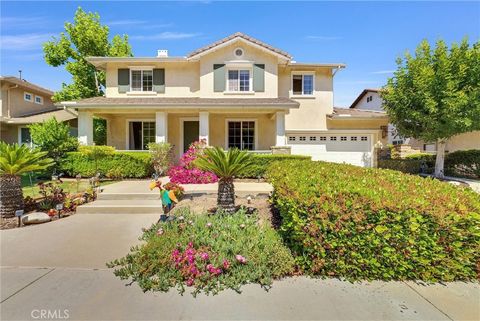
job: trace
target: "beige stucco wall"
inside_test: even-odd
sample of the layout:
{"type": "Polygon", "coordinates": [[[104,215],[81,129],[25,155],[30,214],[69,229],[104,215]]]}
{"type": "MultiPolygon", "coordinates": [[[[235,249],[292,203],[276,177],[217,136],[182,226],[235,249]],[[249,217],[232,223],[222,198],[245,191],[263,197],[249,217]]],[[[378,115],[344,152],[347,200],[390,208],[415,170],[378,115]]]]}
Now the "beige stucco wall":
{"type": "Polygon", "coordinates": [[[1,99],[1,113],[3,117],[17,117],[29,114],[53,109],[54,107],[50,97],[42,92],[20,86],[8,90],[8,88],[15,86],[10,83],[3,81],[1,84],[1,92],[2,90],[1,99]],[[33,101],[31,102],[24,100],[24,92],[31,93],[33,101]],[[34,102],[34,96],[39,96],[43,97],[43,104],[38,104],[34,102]],[[8,115],[8,107],[10,107],[10,115],[8,115]]]}
{"type": "Polygon", "coordinates": [[[0,123],[0,141],[2,141],[10,144],[13,143],[18,143],[18,125],[9,125],[4,123],[0,123]]]}
{"type": "Polygon", "coordinates": [[[480,149],[480,131],[471,132],[462,134],[453,137],[447,142],[446,149],[447,151],[452,152],[459,150],[480,149]]]}
{"type": "MultiPolygon", "coordinates": [[[[251,98],[255,97],[270,98],[275,98],[278,94],[278,83],[277,79],[278,67],[278,57],[240,41],[238,41],[212,52],[201,57],[200,62],[200,97],[214,97],[251,98]],[[236,69],[241,68],[234,63],[239,60],[234,54],[235,48],[240,48],[244,50],[244,55],[240,60],[250,62],[244,66],[247,69],[251,68],[253,63],[258,64],[265,64],[265,88],[264,92],[256,92],[252,94],[234,94],[219,92],[214,92],[214,83],[213,64],[226,64],[226,75],[229,65],[236,69]]],[[[250,75],[253,75],[252,70],[250,75]]]]}
{"type": "Polygon", "coordinates": [[[106,70],[106,96],[109,97],[195,97],[199,96],[199,62],[164,62],[162,63],[108,63],[106,70]],[[153,94],[146,96],[141,93],[118,93],[118,69],[123,68],[133,68],[131,67],[160,68],[165,68],[165,93],[153,94]]]}
{"type": "Polygon", "coordinates": [[[381,130],[381,126],[388,126],[388,119],[376,119],[372,120],[362,119],[355,120],[351,119],[350,120],[338,119],[330,119],[330,117],[327,121],[328,129],[331,130],[345,129],[350,130],[373,130],[377,132],[374,139],[374,143],[380,141],[385,147],[388,143],[388,135],[384,137],[381,130]]]}
{"type": "Polygon", "coordinates": [[[298,102],[300,105],[299,109],[291,109],[285,120],[287,130],[308,129],[327,130],[326,115],[333,113],[333,80],[331,68],[303,68],[281,67],[279,70],[279,91],[278,96],[290,98],[298,102]],[[314,72],[314,94],[310,97],[293,96],[292,89],[292,74],[296,72],[303,72],[314,72]]]}

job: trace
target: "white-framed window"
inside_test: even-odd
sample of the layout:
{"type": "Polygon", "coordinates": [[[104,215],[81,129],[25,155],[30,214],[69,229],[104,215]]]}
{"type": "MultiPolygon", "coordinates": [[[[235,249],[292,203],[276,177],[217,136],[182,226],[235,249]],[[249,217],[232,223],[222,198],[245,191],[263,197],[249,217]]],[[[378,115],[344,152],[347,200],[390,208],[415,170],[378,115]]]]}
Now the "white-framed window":
{"type": "Polygon", "coordinates": [[[368,96],[367,99],[367,103],[372,101],[373,99],[373,97],[372,96],[368,96]]]}
{"type": "Polygon", "coordinates": [[[229,120],[227,123],[227,148],[237,148],[243,150],[255,150],[255,120],[229,120]]]}
{"type": "Polygon", "coordinates": [[[296,141],[296,137],[294,136],[290,136],[289,135],[288,140],[294,142],[292,141],[296,141]]]}
{"type": "Polygon", "coordinates": [[[252,83],[251,78],[251,71],[248,69],[229,69],[227,73],[227,90],[230,92],[250,92],[252,83]]]}
{"type": "Polygon", "coordinates": [[[330,139],[330,141],[336,141],[337,139],[337,137],[335,136],[331,136],[330,139]]]}
{"type": "Polygon", "coordinates": [[[131,91],[140,91],[149,92],[153,90],[153,70],[151,69],[132,69],[130,72],[130,77],[131,91]]]}
{"type": "Polygon", "coordinates": [[[23,144],[30,146],[30,147],[34,145],[33,144],[31,138],[30,129],[27,127],[19,127],[18,130],[18,142],[20,145],[23,144]]]}
{"type": "Polygon", "coordinates": [[[347,141],[347,137],[345,136],[341,136],[341,139],[339,140],[343,141],[347,141]]]}
{"type": "Polygon", "coordinates": [[[310,136],[309,139],[311,141],[316,141],[317,139],[317,137],[315,136],[310,136]]]}
{"type": "Polygon", "coordinates": [[[368,137],[366,136],[362,136],[361,139],[361,141],[367,141],[368,139],[368,137]]]}
{"type": "Polygon", "coordinates": [[[44,101],[42,96],[35,95],[35,103],[38,104],[43,105],[44,101]]]}
{"type": "Polygon", "coordinates": [[[32,93],[26,92],[24,92],[24,100],[29,102],[33,102],[33,97],[34,97],[32,93]]]}
{"type": "Polygon", "coordinates": [[[155,141],[156,136],[155,123],[154,121],[128,121],[128,146],[130,150],[148,150],[148,144],[155,141]]]}
{"type": "Polygon", "coordinates": [[[326,141],[326,137],[325,136],[321,136],[320,139],[320,141],[326,141]]]}
{"type": "Polygon", "coordinates": [[[350,140],[353,141],[357,141],[357,137],[355,136],[351,136],[350,140]]]}
{"type": "Polygon", "coordinates": [[[304,136],[300,136],[299,139],[301,141],[306,141],[306,137],[304,136]]]}
{"type": "Polygon", "coordinates": [[[293,95],[298,96],[309,96],[313,95],[314,85],[314,73],[295,73],[293,74],[292,75],[292,91],[293,95]]]}

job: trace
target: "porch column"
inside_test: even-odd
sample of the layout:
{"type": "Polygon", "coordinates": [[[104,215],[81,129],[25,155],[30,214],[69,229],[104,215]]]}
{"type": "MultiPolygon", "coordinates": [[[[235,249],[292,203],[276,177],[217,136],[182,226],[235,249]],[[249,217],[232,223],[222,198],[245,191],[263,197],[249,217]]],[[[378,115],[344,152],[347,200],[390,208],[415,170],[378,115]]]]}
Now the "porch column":
{"type": "Polygon", "coordinates": [[[93,143],[93,113],[91,112],[79,111],[78,114],[78,140],[80,144],[85,145],[92,145],[93,143]]]}
{"type": "Polygon", "coordinates": [[[201,140],[205,140],[207,145],[209,145],[209,112],[199,112],[199,139],[201,140]]]}
{"type": "Polygon", "coordinates": [[[286,142],[285,137],[285,112],[276,112],[276,118],[275,116],[276,122],[276,146],[285,146],[286,142]]]}
{"type": "Polygon", "coordinates": [[[155,142],[158,143],[162,143],[167,142],[168,124],[168,113],[166,112],[156,112],[156,119],[155,123],[156,133],[156,137],[155,142]]]}

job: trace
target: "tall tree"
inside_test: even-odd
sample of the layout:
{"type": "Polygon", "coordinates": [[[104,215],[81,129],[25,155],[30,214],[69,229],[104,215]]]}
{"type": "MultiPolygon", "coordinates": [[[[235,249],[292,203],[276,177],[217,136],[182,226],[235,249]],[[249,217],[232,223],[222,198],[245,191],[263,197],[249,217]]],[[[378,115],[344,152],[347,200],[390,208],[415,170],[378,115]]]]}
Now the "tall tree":
{"type": "Polygon", "coordinates": [[[435,48],[431,48],[430,44],[425,40],[420,43],[413,55],[406,53],[404,57],[397,59],[397,69],[393,77],[389,79],[382,93],[384,107],[393,123],[402,136],[415,138],[428,142],[437,142],[437,153],[435,167],[435,176],[443,178],[444,156],[446,143],[452,136],[471,131],[480,130],[480,40],[471,46],[466,39],[459,44],[453,43],[449,49],[445,42],[441,40],[437,41],[435,48]]]}
{"type": "Polygon", "coordinates": [[[72,75],[73,83],[67,84],[63,83],[60,91],[56,92],[53,98],[56,101],[64,101],[82,98],[87,98],[102,95],[105,84],[105,76],[104,72],[95,70],[95,67],[86,61],[86,57],[93,56],[100,56],[121,57],[132,56],[131,46],[129,44],[127,35],[120,36],[116,35],[109,42],[109,27],[100,23],[100,17],[97,13],[85,12],[79,7],[75,14],[73,23],[67,22],[64,24],[65,31],[51,41],[44,43],[43,48],[45,61],[50,65],[56,67],[65,65],[66,70],[72,75]]]}

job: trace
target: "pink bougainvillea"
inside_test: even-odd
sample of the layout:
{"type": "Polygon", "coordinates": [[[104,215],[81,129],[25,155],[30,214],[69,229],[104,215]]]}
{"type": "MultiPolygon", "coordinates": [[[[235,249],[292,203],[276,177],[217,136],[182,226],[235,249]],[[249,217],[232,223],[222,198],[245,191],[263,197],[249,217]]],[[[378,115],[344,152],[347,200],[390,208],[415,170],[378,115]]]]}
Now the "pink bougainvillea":
{"type": "Polygon", "coordinates": [[[192,143],[189,148],[182,156],[179,161],[178,165],[173,166],[169,169],[167,173],[170,178],[170,182],[181,184],[204,184],[216,182],[218,179],[215,174],[208,172],[203,171],[197,168],[193,165],[193,161],[201,155],[207,143],[203,140],[192,143]]]}

